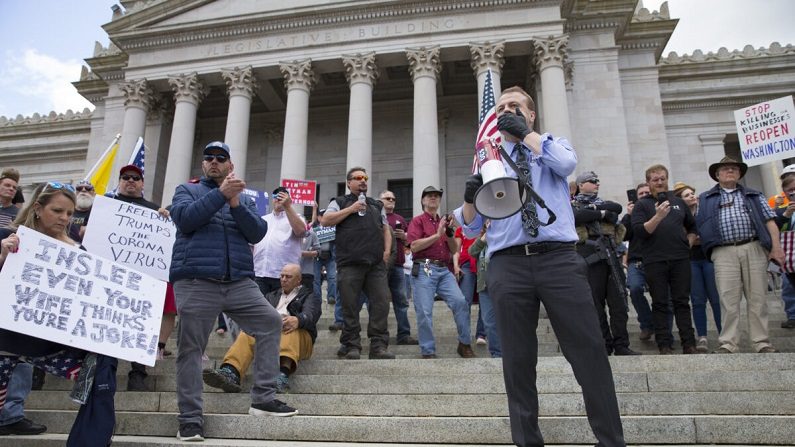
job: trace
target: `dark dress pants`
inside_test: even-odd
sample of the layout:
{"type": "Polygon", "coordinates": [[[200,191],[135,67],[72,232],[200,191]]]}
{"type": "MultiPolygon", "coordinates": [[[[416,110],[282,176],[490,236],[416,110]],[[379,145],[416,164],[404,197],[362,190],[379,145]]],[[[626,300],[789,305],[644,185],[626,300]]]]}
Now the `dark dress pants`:
{"type": "Polygon", "coordinates": [[[571,365],[574,375],[582,390],[588,421],[601,447],[624,447],[625,445],[611,368],[606,354],[597,316],[587,279],[586,262],[572,249],[563,248],[541,254],[531,255],[498,255],[491,257],[486,285],[495,306],[498,331],[502,345],[503,367],[513,442],[519,447],[544,446],[544,441],[538,425],[538,400],[536,384],[537,342],[536,332],[540,302],[544,305],[564,356],[571,365]]]}
{"type": "Polygon", "coordinates": [[[609,265],[605,259],[588,266],[588,280],[599,320],[601,330],[607,351],[611,353],[614,349],[621,347],[629,348],[629,339],[627,330],[628,312],[627,303],[617,287],[612,275],[609,265]],[[605,306],[608,310],[606,313],[605,306]]]}
{"type": "Polygon", "coordinates": [[[337,266],[337,281],[338,293],[341,300],[344,323],[340,338],[340,344],[349,349],[357,349],[361,352],[360,322],[359,315],[362,305],[359,297],[363,291],[367,298],[367,306],[369,317],[367,333],[370,343],[370,350],[386,349],[388,345],[389,335],[387,323],[391,298],[388,287],[386,266],[384,262],[373,265],[360,264],[337,266]]]}
{"type": "Polygon", "coordinates": [[[695,337],[692,322],[690,306],[691,268],[689,258],[679,260],[644,263],[645,274],[652,300],[652,317],[656,340],[658,347],[671,347],[673,343],[668,318],[669,309],[671,304],[683,348],[695,346],[695,337]]]}

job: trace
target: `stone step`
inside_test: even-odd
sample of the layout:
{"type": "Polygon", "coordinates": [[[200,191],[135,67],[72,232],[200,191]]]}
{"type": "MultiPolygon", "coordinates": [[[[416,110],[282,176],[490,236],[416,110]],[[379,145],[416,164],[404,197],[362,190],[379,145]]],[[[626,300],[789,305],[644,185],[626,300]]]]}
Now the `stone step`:
{"type": "MultiPolygon", "coordinates": [[[[209,446],[252,447],[501,447],[511,446],[514,444],[437,444],[423,443],[399,444],[378,442],[374,443],[355,443],[276,441],[233,439],[218,439],[208,438],[200,445],[209,446]]],[[[184,447],[185,443],[173,437],[141,436],[116,435],[113,439],[113,447],[163,447],[180,445],[184,447]]],[[[48,433],[34,437],[26,436],[7,436],[8,441],[17,447],[62,447],[66,441],[68,435],[48,433]]],[[[711,447],[713,444],[692,444],[680,445],[670,445],[666,447],[711,447]]],[[[581,447],[580,445],[547,443],[548,446],[563,447],[581,447]]],[[[658,447],[657,445],[629,444],[627,447],[658,447]]],[[[740,445],[726,445],[722,447],[745,447],[740,445]]],[[[775,447],[772,445],[760,445],[757,447],[775,447]]]]}
{"type": "MultiPolygon", "coordinates": [[[[502,394],[487,394],[485,389],[483,394],[323,394],[292,393],[278,397],[299,410],[302,415],[325,416],[369,416],[392,417],[402,416],[467,417],[508,417],[506,396],[502,394]]],[[[795,389],[786,391],[692,392],[618,392],[620,413],[625,416],[690,415],[795,415],[795,389]]],[[[176,395],[172,392],[121,392],[116,402],[116,411],[177,413],[176,395]]],[[[584,416],[583,400],[578,392],[549,393],[542,391],[539,398],[541,416],[584,416]]],[[[246,414],[251,403],[249,393],[220,394],[207,392],[204,397],[205,414],[246,414]]],[[[77,408],[64,391],[34,391],[26,403],[26,410],[73,410],[77,408]]]]}
{"type": "MultiPolygon", "coordinates": [[[[392,417],[298,416],[287,418],[263,418],[234,414],[205,414],[204,433],[210,438],[309,441],[363,442],[378,443],[385,440],[398,443],[457,443],[464,439],[473,444],[510,444],[510,429],[507,417],[392,417]]],[[[627,416],[622,418],[627,443],[650,444],[750,444],[790,444],[795,437],[795,416],[764,416],[682,415],[678,416],[627,416]]],[[[177,426],[175,413],[117,411],[117,435],[175,436],[177,426]]],[[[595,442],[586,418],[581,416],[539,417],[539,424],[546,440],[549,444],[562,443],[591,444],[595,442]]],[[[31,410],[27,416],[46,425],[52,433],[67,433],[76,414],[71,411],[45,410],[31,410]]]]}

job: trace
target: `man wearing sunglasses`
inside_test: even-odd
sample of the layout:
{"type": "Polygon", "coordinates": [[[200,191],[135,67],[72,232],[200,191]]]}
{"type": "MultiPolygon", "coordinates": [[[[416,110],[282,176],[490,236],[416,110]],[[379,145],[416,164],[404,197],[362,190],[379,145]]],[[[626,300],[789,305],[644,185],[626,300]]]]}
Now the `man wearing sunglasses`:
{"type": "Polygon", "coordinates": [[[586,171],[577,176],[576,181],[579,192],[572,201],[576,228],[578,236],[577,251],[585,260],[588,265],[588,278],[602,333],[608,355],[635,355],[639,354],[629,348],[629,337],[627,331],[628,310],[625,284],[626,280],[616,249],[626,233],[625,227],[617,221],[623,207],[616,202],[606,201],[598,197],[599,187],[599,177],[592,171],[586,171]],[[609,310],[609,321],[605,309],[606,305],[609,310]]]}
{"type": "Polygon", "coordinates": [[[394,359],[394,355],[387,350],[389,338],[387,323],[390,296],[388,290],[386,265],[391,254],[391,232],[382,203],[369,197],[364,201],[359,200],[360,194],[366,194],[368,177],[364,168],[354,167],[347,172],[347,183],[350,193],[332,200],[320,220],[321,224],[326,227],[336,226],[336,244],[338,293],[341,300],[344,323],[340,338],[341,346],[337,354],[342,358],[355,360],[360,358],[361,346],[359,313],[361,306],[359,297],[363,291],[368,298],[369,323],[367,333],[370,340],[369,359],[394,359]]]}
{"type": "Polygon", "coordinates": [[[204,148],[202,165],[203,175],[198,183],[186,183],[178,186],[173,197],[171,213],[177,232],[169,278],[174,286],[180,319],[176,368],[179,430],[177,437],[184,441],[200,441],[204,439],[202,389],[202,356],[219,313],[225,312],[248,334],[256,340],[250,415],[292,416],[298,411],[275,398],[279,368],[279,346],[283,320],[277,310],[267,302],[255,281],[254,264],[250,246],[262,240],[268,230],[268,224],[258,215],[256,206],[252,199],[242,193],[246,186],[245,181],[235,175],[228,144],[216,140],[204,148]]]}
{"type": "Polygon", "coordinates": [[[76,200],[75,211],[70,220],[70,237],[77,242],[82,242],[87,224],[89,220],[91,210],[96,193],[93,184],[87,180],[82,180],[75,186],[76,200]]]}

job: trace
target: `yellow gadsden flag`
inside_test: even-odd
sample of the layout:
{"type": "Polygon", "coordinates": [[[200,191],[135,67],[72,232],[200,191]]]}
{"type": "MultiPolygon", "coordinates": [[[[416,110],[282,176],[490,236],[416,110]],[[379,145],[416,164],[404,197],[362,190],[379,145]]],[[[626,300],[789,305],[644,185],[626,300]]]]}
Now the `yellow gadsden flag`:
{"type": "Polygon", "coordinates": [[[106,191],[111,178],[114,162],[119,146],[120,135],[117,135],[113,141],[88,173],[85,179],[91,182],[97,195],[104,195],[106,191]]]}

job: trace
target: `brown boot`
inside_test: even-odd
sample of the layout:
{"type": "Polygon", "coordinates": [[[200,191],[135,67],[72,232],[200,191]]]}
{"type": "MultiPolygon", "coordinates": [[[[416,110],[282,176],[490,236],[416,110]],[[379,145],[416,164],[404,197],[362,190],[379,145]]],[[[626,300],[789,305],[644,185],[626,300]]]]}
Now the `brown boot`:
{"type": "Polygon", "coordinates": [[[459,342],[457,349],[457,353],[463,358],[475,358],[476,356],[470,345],[459,342]]]}

